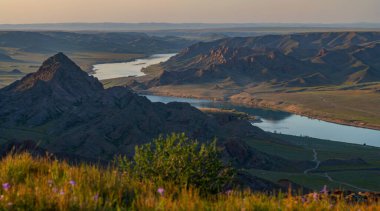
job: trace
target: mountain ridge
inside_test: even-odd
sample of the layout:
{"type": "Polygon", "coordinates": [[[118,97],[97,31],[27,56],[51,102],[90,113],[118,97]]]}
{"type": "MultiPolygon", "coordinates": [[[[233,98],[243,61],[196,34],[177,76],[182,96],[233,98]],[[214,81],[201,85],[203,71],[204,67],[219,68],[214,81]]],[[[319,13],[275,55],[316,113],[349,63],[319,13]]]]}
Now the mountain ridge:
{"type": "Polygon", "coordinates": [[[235,83],[243,86],[253,83],[268,83],[286,86],[295,86],[294,81],[300,81],[295,85],[304,86],[335,85],[380,81],[380,65],[375,58],[380,49],[380,32],[338,32],[336,33],[305,33],[285,35],[267,35],[255,37],[246,37],[228,38],[206,43],[201,42],[184,49],[178,54],[167,61],[161,64],[162,72],[149,81],[141,81],[150,87],[174,84],[218,83],[228,78],[232,79],[235,83]]]}
{"type": "MultiPolygon", "coordinates": [[[[0,128],[21,128],[36,129],[43,132],[50,139],[41,145],[52,152],[72,152],[72,154],[92,158],[110,159],[116,154],[132,154],[135,145],[145,143],[162,134],[167,134],[173,132],[186,132],[189,136],[203,140],[208,140],[218,136],[221,140],[232,138],[248,136],[267,137],[266,133],[244,121],[233,118],[219,118],[212,117],[185,103],[152,103],[147,98],[136,94],[126,87],[115,87],[108,89],[104,89],[100,82],[95,78],[82,71],[78,66],[62,53],[58,53],[44,62],[40,69],[35,73],[29,74],[22,79],[0,90],[0,128]]],[[[13,134],[12,138],[17,139],[17,134],[13,134]]]]}

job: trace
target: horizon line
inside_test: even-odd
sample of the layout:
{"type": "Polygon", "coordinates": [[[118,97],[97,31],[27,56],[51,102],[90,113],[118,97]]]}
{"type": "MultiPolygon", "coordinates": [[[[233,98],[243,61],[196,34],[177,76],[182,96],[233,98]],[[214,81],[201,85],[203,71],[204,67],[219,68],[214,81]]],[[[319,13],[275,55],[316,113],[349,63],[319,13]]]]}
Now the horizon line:
{"type": "Polygon", "coordinates": [[[175,25],[182,24],[206,24],[213,25],[234,24],[238,25],[251,24],[268,24],[289,25],[293,24],[304,25],[337,25],[342,24],[340,25],[359,24],[380,24],[380,22],[371,22],[367,21],[355,22],[333,22],[329,23],[319,22],[111,22],[106,21],[104,22],[47,22],[25,23],[0,23],[0,25],[38,25],[59,24],[171,24],[175,25]]]}

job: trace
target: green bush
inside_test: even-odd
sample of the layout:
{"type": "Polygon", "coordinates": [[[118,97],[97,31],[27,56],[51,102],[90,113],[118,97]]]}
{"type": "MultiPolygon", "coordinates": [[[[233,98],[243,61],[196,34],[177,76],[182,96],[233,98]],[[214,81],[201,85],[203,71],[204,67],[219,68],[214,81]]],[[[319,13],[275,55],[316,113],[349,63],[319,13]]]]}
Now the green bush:
{"type": "Polygon", "coordinates": [[[129,161],[126,157],[119,159],[119,166],[122,170],[131,172],[132,175],[142,180],[150,180],[157,184],[169,182],[181,188],[197,187],[202,193],[216,193],[221,191],[221,189],[230,183],[234,174],[234,170],[230,167],[224,165],[219,159],[219,153],[216,144],[216,140],[208,144],[201,144],[195,140],[189,139],[183,134],[173,134],[165,138],[161,136],[152,142],[141,146],[136,146],[133,161],[129,161]]]}

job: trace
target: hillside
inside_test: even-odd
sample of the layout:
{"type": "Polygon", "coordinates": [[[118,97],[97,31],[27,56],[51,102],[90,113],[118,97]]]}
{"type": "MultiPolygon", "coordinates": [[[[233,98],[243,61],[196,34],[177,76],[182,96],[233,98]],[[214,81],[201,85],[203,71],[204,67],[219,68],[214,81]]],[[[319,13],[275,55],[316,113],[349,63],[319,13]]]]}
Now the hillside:
{"type": "Polygon", "coordinates": [[[377,200],[379,196],[372,193],[331,192],[310,194],[306,195],[286,196],[285,194],[269,195],[262,193],[237,190],[228,190],[215,195],[206,196],[199,190],[194,188],[181,190],[178,186],[168,182],[159,184],[148,181],[141,181],[131,176],[132,172],[122,172],[116,167],[104,168],[100,166],[84,164],[77,166],[47,158],[34,158],[28,154],[10,155],[0,160],[0,181],[2,185],[0,203],[0,210],[23,210],[27,209],[38,210],[152,210],[159,208],[166,210],[239,210],[243,208],[250,210],[306,210],[379,210],[380,206],[377,200]],[[17,168],[17,173],[13,170],[17,168]]]}
{"type": "Polygon", "coordinates": [[[208,43],[198,43],[183,50],[177,55],[161,65],[163,69],[159,76],[149,82],[150,86],[166,85],[170,84],[217,83],[227,80],[241,86],[260,83],[268,83],[291,87],[328,85],[351,84],[380,81],[380,66],[376,57],[380,50],[380,32],[342,32],[340,33],[311,33],[284,35],[272,35],[244,38],[228,38],[208,43]]]}
{"type": "Polygon", "coordinates": [[[207,43],[201,42],[184,49],[178,54],[166,62],[152,66],[143,70],[147,75],[140,77],[132,77],[107,80],[102,82],[108,87],[119,85],[127,85],[139,92],[146,93],[181,97],[200,98],[231,102],[256,107],[263,107],[282,110],[332,122],[376,129],[380,128],[380,114],[376,108],[379,102],[380,80],[380,69],[378,57],[380,46],[379,42],[380,32],[327,32],[325,33],[307,33],[283,35],[270,35],[254,37],[245,37],[229,38],[207,43]]]}
{"type": "Polygon", "coordinates": [[[179,131],[188,133],[200,139],[208,139],[214,136],[221,137],[239,137],[239,134],[265,136],[264,132],[244,121],[234,120],[219,121],[215,118],[211,118],[187,104],[177,103],[171,103],[167,105],[160,103],[152,103],[144,97],[140,97],[127,88],[117,87],[105,90],[100,82],[83,71],[61,52],[45,61],[36,73],[30,74],[8,86],[0,90],[0,127],[13,128],[23,127],[45,132],[51,142],[45,141],[45,147],[55,152],[69,152],[74,155],[97,159],[99,158],[108,159],[119,153],[131,153],[135,144],[149,141],[160,134],[179,131]],[[234,128],[239,128],[239,131],[234,132],[234,128]]]}
{"type": "Polygon", "coordinates": [[[17,31],[0,32],[0,47],[12,48],[16,48],[21,51],[39,53],[51,53],[59,51],[72,52],[102,52],[125,53],[139,53],[144,54],[149,52],[150,54],[168,52],[174,52],[189,45],[191,41],[175,37],[161,37],[149,36],[143,33],[93,33],[57,32],[39,32],[17,31]]]}
{"type": "MultiPolygon", "coordinates": [[[[254,137],[258,139],[270,138],[268,134],[248,122],[227,114],[212,116],[204,113],[186,103],[152,103],[145,97],[139,96],[126,87],[116,87],[108,89],[104,89],[101,83],[95,78],[82,71],[76,64],[63,54],[59,53],[45,61],[36,73],[29,74],[20,80],[0,90],[0,140],[4,139],[0,153],[5,154],[14,147],[26,149],[38,152],[48,152],[67,159],[108,162],[117,154],[132,156],[135,146],[149,142],[156,137],[174,132],[183,132],[200,141],[204,141],[218,138],[220,147],[225,149],[225,161],[236,160],[236,165],[241,166],[274,170],[285,169],[293,170],[298,168],[288,168],[289,163],[299,163],[252,149],[241,140],[246,137],[254,137]],[[244,152],[244,157],[238,152],[244,152]]],[[[298,169],[310,167],[311,163],[305,162],[298,169]]]]}
{"type": "MultiPolygon", "coordinates": [[[[126,87],[116,87],[104,89],[102,84],[95,78],[89,75],[63,54],[59,53],[45,61],[37,72],[27,75],[20,80],[0,90],[0,155],[5,155],[15,148],[29,151],[34,154],[42,155],[50,153],[59,158],[74,161],[88,161],[106,164],[113,159],[115,155],[123,155],[132,156],[136,145],[148,143],[160,135],[165,135],[174,132],[184,132],[190,137],[203,142],[218,138],[218,146],[222,151],[222,160],[230,163],[240,171],[239,180],[245,186],[260,190],[270,190],[274,187],[279,186],[286,189],[288,183],[280,185],[278,178],[269,180],[256,172],[261,170],[289,175],[300,175],[295,177],[281,176],[279,178],[287,178],[294,187],[307,187],[307,190],[320,188],[320,183],[315,183],[311,180],[292,180],[300,177],[308,179],[313,179],[315,175],[304,175],[305,169],[311,169],[315,164],[311,160],[312,151],[307,138],[291,142],[291,138],[283,136],[275,136],[251,125],[245,118],[240,118],[232,113],[204,113],[186,103],[152,103],[145,97],[139,96],[126,87]],[[276,148],[279,142],[280,146],[276,153],[260,146],[274,146],[269,149],[276,148]],[[288,152],[294,155],[289,157],[288,152]]],[[[378,164],[373,160],[378,160],[378,149],[353,145],[349,145],[346,152],[340,157],[341,161],[336,165],[339,170],[339,163],[349,163],[359,157],[364,162],[352,163],[353,167],[360,168],[359,172],[372,168],[377,168],[378,164]]],[[[322,178],[318,181],[338,188],[349,187],[342,183],[329,181],[322,178]]],[[[327,159],[337,159],[335,150],[334,153],[327,152],[327,159]]],[[[323,154],[327,149],[318,148],[318,152],[323,154]]],[[[357,184],[357,180],[349,183],[357,184]]],[[[339,148],[345,144],[339,144],[339,148]]]]}
{"type": "MultiPolygon", "coordinates": [[[[91,72],[94,64],[130,61],[136,59],[148,57],[153,54],[171,53],[176,52],[190,45],[195,42],[190,38],[186,39],[172,36],[151,36],[144,33],[110,32],[72,32],[50,31],[0,31],[0,71],[6,71],[18,69],[26,73],[30,73],[35,71],[44,59],[57,52],[64,52],[76,61],[81,68],[87,72],[91,72]]],[[[4,76],[0,75],[0,88],[22,78],[16,75],[8,76],[4,76]]]]}

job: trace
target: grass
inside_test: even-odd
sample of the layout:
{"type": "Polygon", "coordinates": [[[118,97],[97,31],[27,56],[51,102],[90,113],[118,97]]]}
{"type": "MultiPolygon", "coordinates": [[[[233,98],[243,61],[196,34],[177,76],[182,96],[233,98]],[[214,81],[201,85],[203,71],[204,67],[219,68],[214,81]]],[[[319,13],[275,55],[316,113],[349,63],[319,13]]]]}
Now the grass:
{"type": "Polygon", "coordinates": [[[159,186],[148,181],[131,179],[129,172],[121,172],[116,168],[112,166],[105,168],[95,165],[85,164],[71,165],[63,161],[58,161],[47,157],[41,158],[34,158],[29,154],[25,154],[9,155],[0,161],[0,183],[4,185],[0,190],[0,210],[122,210],[375,210],[380,209],[380,204],[374,201],[367,203],[348,203],[344,200],[332,200],[324,195],[317,198],[310,195],[303,198],[284,194],[272,195],[266,195],[262,193],[253,193],[249,191],[234,191],[201,197],[199,191],[192,188],[179,190],[176,186],[166,183],[159,186]],[[164,192],[161,194],[157,192],[158,188],[163,188],[164,192]]]}
{"type": "Polygon", "coordinates": [[[329,175],[335,179],[335,180],[347,183],[354,183],[361,187],[372,190],[375,190],[380,191],[380,183],[376,181],[379,179],[380,175],[380,170],[376,171],[351,171],[333,172],[329,172],[329,175]],[[356,178],[362,178],[361,180],[357,180],[356,178]]]}
{"type": "Polygon", "coordinates": [[[251,174],[256,176],[260,178],[264,178],[274,183],[276,183],[280,180],[285,179],[289,180],[299,185],[301,185],[312,190],[318,191],[322,189],[325,185],[332,189],[341,189],[350,190],[353,188],[339,184],[332,182],[331,182],[325,177],[321,176],[318,174],[314,174],[306,175],[302,173],[297,173],[279,172],[262,170],[254,169],[248,170],[251,174]]]}
{"type": "Polygon", "coordinates": [[[305,161],[306,160],[313,160],[313,154],[312,149],[316,149],[318,156],[318,160],[323,161],[331,159],[338,159],[347,160],[360,158],[364,160],[367,164],[339,164],[328,166],[320,165],[316,172],[312,172],[305,174],[301,171],[297,172],[275,171],[268,171],[253,169],[248,169],[248,172],[256,176],[276,183],[283,178],[313,190],[319,190],[325,185],[335,188],[342,188],[346,190],[360,190],[344,184],[349,184],[364,189],[380,191],[380,187],[378,184],[378,179],[380,175],[380,148],[332,141],[318,139],[306,137],[301,137],[279,134],[270,134],[277,139],[272,141],[251,139],[244,140],[247,144],[256,149],[263,152],[291,160],[305,161]],[[329,181],[324,175],[325,172],[334,179],[334,182],[329,181]]]}
{"type": "Polygon", "coordinates": [[[345,160],[350,159],[361,158],[370,164],[380,167],[380,148],[340,142],[319,139],[307,137],[303,137],[280,134],[272,134],[272,136],[286,141],[282,141],[289,144],[286,145],[281,142],[272,142],[269,146],[267,141],[259,141],[251,142],[252,146],[253,147],[268,153],[277,155],[285,158],[297,160],[312,160],[313,156],[311,149],[315,149],[318,153],[318,159],[322,161],[332,159],[341,159],[345,160]]]}
{"type": "MultiPolygon", "coordinates": [[[[225,84],[222,82],[213,82],[215,83],[169,85],[153,87],[147,90],[142,90],[157,95],[217,100],[221,101],[225,100],[234,103],[257,107],[262,107],[285,111],[337,123],[377,129],[380,129],[380,111],[378,108],[380,101],[380,92],[375,90],[380,90],[380,83],[369,83],[353,85],[330,86],[318,87],[276,87],[266,84],[261,84],[251,87],[243,87],[236,84],[225,84]],[[220,88],[214,88],[217,83],[220,88]]],[[[118,85],[123,84],[119,80],[118,85]]],[[[112,85],[111,81],[106,82],[112,85]]]]}
{"type": "MultiPolygon", "coordinates": [[[[266,174],[257,174],[261,170],[248,169],[249,172],[256,176],[276,183],[281,179],[286,179],[314,190],[320,190],[325,184],[334,187],[341,187],[347,189],[353,189],[338,183],[331,183],[325,178],[317,175],[323,175],[326,171],[333,178],[338,181],[345,182],[362,188],[380,190],[380,187],[373,185],[373,189],[366,184],[377,184],[376,171],[369,169],[380,169],[380,148],[351,144],[317,139],[306,137],[301,137],[279,134],[271,134],[275,139],[270,141],[257,139],[248,139],[244,141],[251,147],[268,154],[278,156],[287,159],[297,161],[311,161],[313,157],[312,149],[316,149],[318,153],[318,160],[341,159],[352,159],[361,158],[368,164],[344,165],[338,165],[327,166],[321,165],[316,172],[312,172],[308,175],[304,175],[302,170],[289,172],[283,171],[261,171],[266,174]],[[348,180],[342,176],[346,174],[351,176],[348,180]],[[365,183],[363,183],[363,178],[366,178],[365,183]]],[[[49,139],[43,128],[39,130],[31,130],[27,128],[0,129],[0,144],[4,144],[8,140],[14,139],[23,140],[45,140],[40,143],[48,143],[49,139]]]]}
{"type": "Polygon", "coordinates": [[[285,94],[277,96],[281,99],[283,98],[292,103],[297,104],[301,104],[301,106],[315,111],[316,115],[320,115],[323,116],[327,114],[331,118],[343,119],[349,121],[353,121],[366,122],[371,123],[376,125],[380,125],[380,113],[376,106],[380,101],[379,94],[373,93],[369,93],[362,91],[327,91],[323,92],[309,92],[293,94],[285,94]]]}

